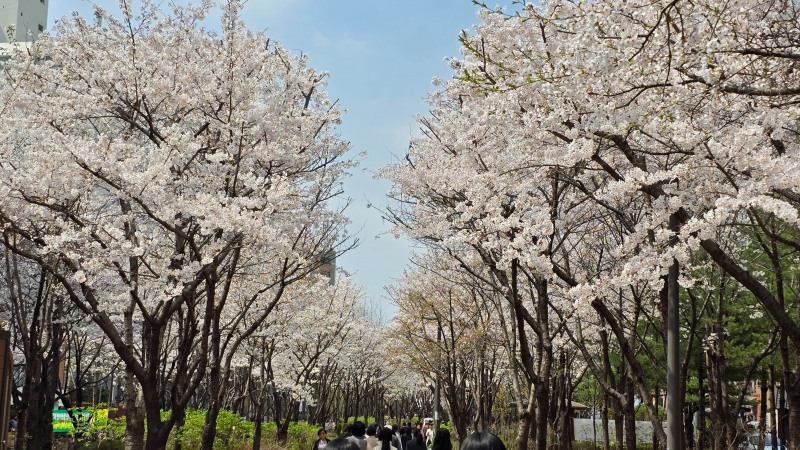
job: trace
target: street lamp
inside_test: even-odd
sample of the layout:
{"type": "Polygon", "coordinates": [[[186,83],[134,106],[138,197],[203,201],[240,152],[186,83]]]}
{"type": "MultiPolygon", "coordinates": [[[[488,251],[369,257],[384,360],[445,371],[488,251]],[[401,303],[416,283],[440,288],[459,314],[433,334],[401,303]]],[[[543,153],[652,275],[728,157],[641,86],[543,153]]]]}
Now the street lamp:
{"type": "Polygon", "coordinates": [[[10,346],[11,336],[10,332],[4,329],[5,323],[0,323],[0,449],[5,449],[8,436],[8,425],[10,420],[11,386],[13,381],[12,374],[12,367],[13,365],[10,346]]]}
{"type": "MultiPolygon", "coordinates": [[[[667,302],[668,306],[667,319],[667,402],[667,450],[681,450],[683,442],[681,438],[682,412],[680,394],[679,325],[679,285],[678,281],[679,273],[679,268],[677,260],[673,258],[672,264],[670,265],[667,280],[667,302]]],[[[669,229],[677,234],[679,226],[679,219],[677,213],[672,213],[669,218],[669,229]]],[[[677,236],[672,236],[671,244],[673,247],[677,240],[677,236]]]]}

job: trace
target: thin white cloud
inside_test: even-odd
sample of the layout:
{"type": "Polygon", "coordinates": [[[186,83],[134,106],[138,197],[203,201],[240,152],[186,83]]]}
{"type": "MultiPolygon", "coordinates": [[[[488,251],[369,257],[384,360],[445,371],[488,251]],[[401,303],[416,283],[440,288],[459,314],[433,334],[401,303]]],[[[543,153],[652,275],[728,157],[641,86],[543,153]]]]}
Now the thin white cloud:
{"type": "Polygon", "coordinates": [[[314,48],[329,51],[348,56],[363,55],[369,51],[370,47],[368,41],[345,35],[339,36],[330,36],[317,31],[312,34],[311,42],[314,48]]]}

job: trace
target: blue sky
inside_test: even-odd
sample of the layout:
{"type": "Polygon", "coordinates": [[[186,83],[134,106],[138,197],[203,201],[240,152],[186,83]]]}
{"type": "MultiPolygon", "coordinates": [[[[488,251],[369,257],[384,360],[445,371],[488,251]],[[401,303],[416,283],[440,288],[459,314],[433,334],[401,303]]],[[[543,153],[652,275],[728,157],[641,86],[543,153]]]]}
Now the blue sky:
{"type": "MultiPolygon", "coordinates": [[[[435,75],[447,80],[451,73],[445,58],[459,55],[458,35],[461,29],[470,29],[480,21],[476,18],[477,7],[469,0],[248,0],[242,16],[250,29],[264,31],[291,51],[309,54],[310,65],[316,69],[330,72],[328,92],[346,111],[341,128],[341,137],[351,143],[354,156],[364,150],[368,154],[361,167],[345,185],[346,193],[353,201],[348,213],[352,221],[351,232],[359,234],[360,246],[340,258],[338,266],[355,275],[357,282],[365,286],[367,303],[381,311],[384,319],[388,319],[396,310],[385,295],[384,287],[402,274],[412,248],[410,242],[393,238],[389,232],[390,226],[382,221],[379,212],[367,204],[385,206],[389,183],[373,179],[373,174],[383,166],[404,156],[409,140],[418,130],[414,117],[428,112],[425,97],[432,89],[431,80],[435,75]]],[[[49,14],[50,23],[75,10],[91,18],[91,9],[88,2],[72,0],[51,0],[49,14]]],[[[117,0],[101,0],[96,3],[110,10],[116,10],[117,0]]],[[[512,3],[508,0],[488,2],[489,6],[512,3]]]]}

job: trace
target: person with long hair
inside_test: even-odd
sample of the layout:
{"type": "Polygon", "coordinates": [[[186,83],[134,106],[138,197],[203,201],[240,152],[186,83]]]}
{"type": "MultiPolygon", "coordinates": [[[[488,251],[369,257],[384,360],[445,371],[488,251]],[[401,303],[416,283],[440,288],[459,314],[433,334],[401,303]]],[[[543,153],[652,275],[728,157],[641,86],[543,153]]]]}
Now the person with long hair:
{"type": "Polygon", "coordinates": [[[452,445],[450,431],[444,428],[439,428],[434,437],[432,446],[432,450],[452,450],[452,445]]]}
{"type": "Polygon", "coordinates": [[[507,450],[501,439],[492,433],[484,432],[474,432],[467,437],[460,445],[459,450],[507,450]]]}
{"type": "Polygon", "coordinates": [[[412,438],[406,442],[406,446],[405,450],[426,450],[426,448],[422,434],[421,428],[414,428],[412,432],[412,438]]]}

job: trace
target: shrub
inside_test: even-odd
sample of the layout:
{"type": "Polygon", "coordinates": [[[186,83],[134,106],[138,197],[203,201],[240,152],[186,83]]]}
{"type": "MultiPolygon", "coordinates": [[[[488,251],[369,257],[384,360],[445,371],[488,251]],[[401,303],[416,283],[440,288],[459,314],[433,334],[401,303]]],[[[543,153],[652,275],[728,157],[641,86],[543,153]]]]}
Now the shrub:
{"type": "Polygon", "coordinates": [[[293,422],[289,424],[287,446],[289,450],[308,450],[312,448],[314,442],[317,438],[317,432],[320,427],[304,422],[293,422]]]}
{"type": "MultiPolygon", "coordinates": [[[[251,448],[255,424],[229,411],[221,410],[217,420],[217,433],[214,445],[214,450],[247,450],[251,448]]],[[[317,437],[318,426],[302,422],[293,422],[289,424],[287,445],[281,446],[277,441],[277,432],[276,425],[272,422],[263,422],[262,427],[262,449],[269,450],[310,450],[317,437]]],[[[187,410],[184,427],[173,429],[166,447],[172,448],[179,440],[185,449],[195,449],[200,447],[203,429],[205,422],[206,410],[187,410]]],[[[82,450],[124,450],[125,416],[114,419],[109,419],[107,426],[101,433],[97,433],[79,447],[82,450]]],[[[169,412],[163,412],[163,418],[168,417],[169,412]]]]}

